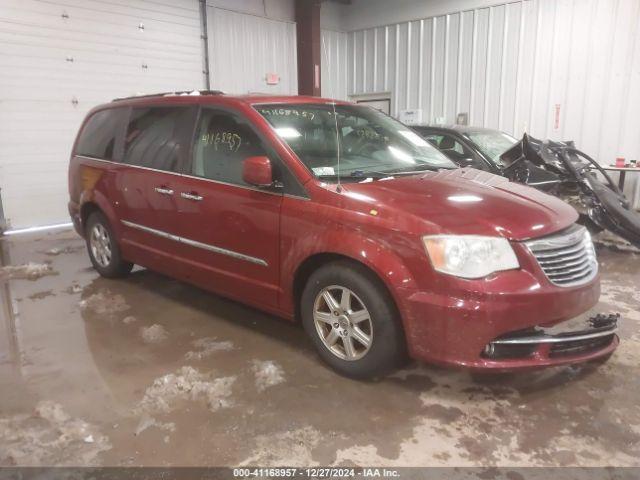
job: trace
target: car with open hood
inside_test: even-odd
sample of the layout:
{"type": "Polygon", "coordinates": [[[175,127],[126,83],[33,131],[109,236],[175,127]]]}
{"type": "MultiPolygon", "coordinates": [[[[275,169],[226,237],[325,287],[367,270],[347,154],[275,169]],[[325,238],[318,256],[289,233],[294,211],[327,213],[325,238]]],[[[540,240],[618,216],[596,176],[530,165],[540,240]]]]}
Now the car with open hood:
{"type": "Polygon", "coordinates": [[[76,229],[86,240],[90,260],[98,272],[107,277],[125,276],[137,264],[302,324],[322,359],[342,374],[358,378],[380,375],[399,365],[407,357],[434,363],[493,371],[567,364],[607,358],[617,346],[616,317],[591,312],[600,295],[597,257],[587,229],[577,224],[577,211],[559,199],[486,171],[459,167],[408,127],[369,107],[314,97],[227,96],[216,92],[192,92],[119,99],[91,110],[81,128],[72,151],[69,170],[70,212],[76,229]]]}

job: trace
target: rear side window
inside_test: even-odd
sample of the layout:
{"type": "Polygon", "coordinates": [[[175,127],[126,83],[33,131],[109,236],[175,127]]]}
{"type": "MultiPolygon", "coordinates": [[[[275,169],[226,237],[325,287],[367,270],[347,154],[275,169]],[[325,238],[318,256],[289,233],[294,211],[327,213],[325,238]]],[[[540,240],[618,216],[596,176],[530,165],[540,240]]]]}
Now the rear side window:
{"type": "Polygon", "coordinates": [[[195,117],[195,109],[188,107],[150,107],[148,108],[136,108],[132,110],[125,137],[124,154],[123,163],[167,171],[178,171],[187,151],[195,117]]]}
{"type": "Polygon", "coordinates": [[[126,109],[120,108],[116,109],[109,109],[100,111],[92,115],[86,123],[79,137],[75,154],[93,158],[108,160],[115,160],[117,155],[117,140],[126,116],[126,109]]]}

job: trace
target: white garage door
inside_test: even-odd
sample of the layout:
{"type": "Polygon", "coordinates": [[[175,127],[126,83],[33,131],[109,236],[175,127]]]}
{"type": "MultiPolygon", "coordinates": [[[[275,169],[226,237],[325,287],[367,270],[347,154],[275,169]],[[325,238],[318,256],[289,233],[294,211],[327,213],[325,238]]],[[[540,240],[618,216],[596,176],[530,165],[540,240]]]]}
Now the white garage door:
{"type": "Polygon", "coordinates": [[[87,111],[94,106],[118,97],[142,93],[203,88],[201,31],[198,0],[0,0],[0,184],[5,215],[12,228],[46,225],[69,221],[67,210],[67,167],[70,149],[79,125],[87,111]]]}

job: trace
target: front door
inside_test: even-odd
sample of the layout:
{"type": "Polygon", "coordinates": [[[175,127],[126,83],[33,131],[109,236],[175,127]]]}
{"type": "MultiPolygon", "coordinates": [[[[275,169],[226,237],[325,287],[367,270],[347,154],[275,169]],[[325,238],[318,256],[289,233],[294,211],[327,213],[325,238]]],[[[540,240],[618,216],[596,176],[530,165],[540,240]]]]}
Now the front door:
{"type": "Polygon", "coordinates": [[[277,306],[279,277],[279,244],[280,212],[283,196],[280,188],[256,188],[246,184],[242,178],[242,161],[251,156],[267,155],[274,164],[277,160],[250,124],[238,114],[216,109],[202,108],[192,149],[191,161],[175,192],[180,216],[179,230],[182,244],[180,254],[190,280],[208,289],[258,305],[277,306]]]}

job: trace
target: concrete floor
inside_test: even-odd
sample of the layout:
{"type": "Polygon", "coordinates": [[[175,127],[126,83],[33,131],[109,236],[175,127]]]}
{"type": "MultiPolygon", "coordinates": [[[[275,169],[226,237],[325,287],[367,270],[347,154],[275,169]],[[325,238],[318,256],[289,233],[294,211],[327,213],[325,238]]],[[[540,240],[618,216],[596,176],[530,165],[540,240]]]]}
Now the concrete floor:
{"type": "Polygon", "coordinates": [[[136,270],[127,280],[102,280],[90,266],[82,240],[69,231],[36,238],[23,237],[0,241],[7,263],[16,266],[33,263],[29,268],[2,268],[0,335],[0,465],[363,465],[408,466],[481,465],[526,466],[531,465],[640,466],[640,255],[603,249],[599,253],[603,273],[601,310],[622,312],[622,345],[608,364],[477,379],[464,372],[414,364],[381,381],[366,383],[341,378],[321,364],[299,327],[145,270],[136,270]]]}

